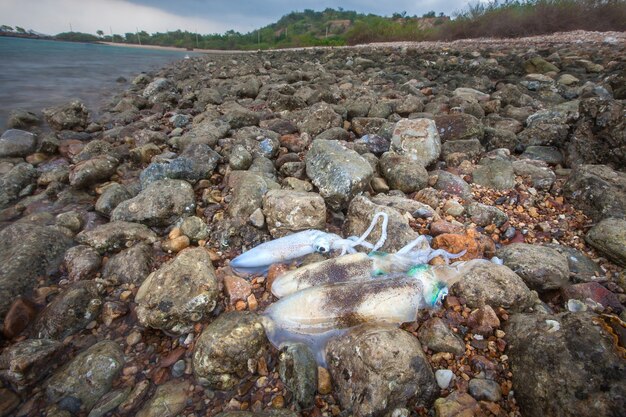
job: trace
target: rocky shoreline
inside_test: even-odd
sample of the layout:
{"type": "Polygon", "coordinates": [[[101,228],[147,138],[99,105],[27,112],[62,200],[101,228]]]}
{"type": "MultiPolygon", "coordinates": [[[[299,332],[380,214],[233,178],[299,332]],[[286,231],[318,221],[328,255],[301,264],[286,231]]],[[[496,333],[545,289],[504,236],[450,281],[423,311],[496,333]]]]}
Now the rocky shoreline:
{"type": "MultiPolygon", "coordinates": [[[[618,416],[626,410],[626,121],[626,33],[572,33],[516,40],[484,40],[208,55],[180,61],[156,73],[143,74],[94,121],[80,101],[42,111],[44,116],[15,110],[0,142],[0,416],[350,416],[618,416]],[[460,260],[499,257],[504,263],[477,263],[454,285],[440,310],[425,311],[399,329],[378,324],[361,325],[331,340],[324,348],[326,363],[317,364],[314,352],[298,342],[277,350],[266,337],[261,313],[276,300],[269,290],[275,277],[296,265],[273,265],[266,276],[238,277],[228,265],[235,256],[263,242],[306,229],[321,229],[344,236],[360,235],[379,210],[389,214],[389,238],[382,250],[392,253],[420,235],[428,235],[433,247],[466,254],[460,260]]],[[[316,253],[303,259],[309,265],[326,258],[316,253]]]]}

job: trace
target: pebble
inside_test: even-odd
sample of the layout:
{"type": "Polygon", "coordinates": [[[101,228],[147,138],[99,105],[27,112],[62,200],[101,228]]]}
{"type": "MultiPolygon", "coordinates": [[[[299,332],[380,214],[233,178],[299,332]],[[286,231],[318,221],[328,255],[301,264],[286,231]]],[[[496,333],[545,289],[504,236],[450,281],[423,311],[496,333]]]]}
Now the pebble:
{"type": "Polygon", "coordinates": [[[452,380],[454,375],[452,371],[448,369],[440,369],[435,372],[435,376],[438,386],[442,389],[447,389],[450,384],[452,380]]]}
{"type": "Polygon", "coordinates": [[[133,332],[129,334],[126,338],[126,342],[128,346],[133,346],[138,343],[142,340],[142,334],[138,331],[133,331],[133,332]]]}
{"type": "Polygon", "coordinates": [[[171,240],[167,241],[162,244],[162,249],[166,252],[177,253],[186,248],[190,246],[190,240],[186,235],[181,235],[171,240]]]}
{"type": "Polygon", "coordinates": [[[172,367],[171,374],[172,372],[172,377],[177,378],[181,377],[183,376],[185,372],[186,364],[184,360],[180,358],[172,367]]]}
{"type": "Polygon", "coordinates": [[[318,376],[318,385],[317,389],[320,394],[324,395],[329,394],[332,390],[332,382],[331,377],[329,372],[325,367],[318,366],[317,370],[318,376]]]}

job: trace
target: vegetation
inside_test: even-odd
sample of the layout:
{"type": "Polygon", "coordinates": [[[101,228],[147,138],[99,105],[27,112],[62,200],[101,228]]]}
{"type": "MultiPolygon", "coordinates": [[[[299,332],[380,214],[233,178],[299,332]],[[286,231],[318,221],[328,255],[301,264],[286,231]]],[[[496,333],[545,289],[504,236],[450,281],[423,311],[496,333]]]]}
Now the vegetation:
{"type": "MultiPolygon", "coordinates": [[[[456,13],[453,19],[432,10],[421,16],[408,16],[405,11],[387,17],[329,8],[318,12],[308,9],[301,12],[291,12],[272,24],[244,34],[230,30],[223,34],[202,35],[181,30],[150,34],[144,31],[119,35],[105,35],[101,29],[96,32],[98,36],[76,32],[68,32],[55,35],[55,39],[84,42],[105,41],[123,43],[206,49],[262,49],[319,46],[335,46],[375,42],[395,41],[449,40],[482,37],[519,37],[582,29],[598,31],[626,31],[626,0],[506,0],[502,2],[492,0],[487,3],[469,4],[465,10],[456,13]]],[[[12,36],[31,35],[22,28],[3,25],[0,29],[0,34],[8,34],[12,36]]]]}

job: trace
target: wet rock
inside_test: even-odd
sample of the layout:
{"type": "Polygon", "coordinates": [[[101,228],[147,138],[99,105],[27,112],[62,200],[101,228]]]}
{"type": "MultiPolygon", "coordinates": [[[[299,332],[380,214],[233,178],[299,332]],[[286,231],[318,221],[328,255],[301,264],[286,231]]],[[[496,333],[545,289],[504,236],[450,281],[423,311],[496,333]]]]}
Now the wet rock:
{"type": "Polygon", "coordinates": [[[78,163],[70,170],[69,179],[71,185],[76,188],[85,188],[109,179],[116,171],[119,162],[116,158],[109,156],[101,156],[78,163]]]}
{"type": "Polygon", "coordinates": [[[274,182],[257,173],[246,171],[233,171],[229,176],[228,183],[232,190],[232,198],[228,207],[228,214],[232,217],[246,219],[250,217],[256,210],[261,208],[263,203],[263,196],[271,189],[278,188],[278,185],[274,182]]]}
{"type": "Polygon", "coordinates": [[[435,124],[431,119],[403,119],[397,122],[394,128],[391,143],[391,148],[393,152],[407,155],[413,159],[421,161],[422,165],[426,166],[437,160],[441,152],[441,141],[435,124]]]}
{"type": "Polygon", "coordinates": [[[196,216],[192,216],[184,219],[180,227],[182,234],[188,237],[191,241],[196,242],[200,240],[205,240],[208,236],[208,229],[207,225],[204,220],[196,216]]]}
{"type": "Polygon", "coordinates": [[[219,413],[214,417],[297,417],[299,414],[294,411],[287,409],[270,409],[256,412],[244,411],[228,411],[219,413]]]}
{"type": "Polygon", "coordinates": [[[473,378],[469,383],[469,393],[477,400],[483,400],[495,402],[500,401],[502,397],[500,386],[496,381],[485,379],[473,378]]]}
{"type": "Polygon", "coordinates": [[[124,364],[124,355],[122,350],[116,342],[106,340],[95,344],[74,358],[63,368],[55,373],[48,381],[46,385],[46,394],[49,402],[57,402],[67,398],[73,398],[79,401],[81,409],[88,411],[93,407],[100,398],[110,390],[114,379],[120,372],[124,364]]]}
{"type": "Polygon", "coordinates": [[[75,100],[65,104],[54,107],[43,109],[43,115],[47,123],[54,129],[58,131],[63,130],[80,130],[87,127],[89,114],[83,103],[77,100],[75,100]]]}
{"type": "Polygon", "coordinates": [[[207,317],[217,304],[218,286],[213,266],[208,252],[202,248],[192,248],[180,252],[177,257],[161,266],[158,270],[150,274],[141,285],[135,297],[137,317],[143,325],[173,333],[180,334],[190,331],[195,323],[207,317]]]}
{"type": "Polygon", "coordinates": [[[313,137],[333,127],[341,127],[342,123],[342,117],[333,110],[332,106],[324,102],[318,103],[305,110],[303,118],[296,123],[301,133],[307,133],[313,137]]]}
{"type": "Polygon", "coordinates": [[[37,305],[33,302],[26,298],[18,297],[12,303],[5,316],[2,329],[2,334],[9,340],[17,337],[33,322],[38,313],[37,305]]]}
{"type": "Polygon", "coordinates": [[[418,340],[409,333],[395,328],[362,326],[351,330],[346,334],[330,340],[326,348],[326,353],[330,372],[335,383],[336,394],[342,406],[356,415],[382,415],[398,407],[404,407],[409,400],[425,406],[430,405],[438,389],[433,372],[418,340]]]}
{"type": "Polygon", "coordinates": [[[317,388],[317,365],[315,357],[309,348],[305,345],[300,343],[289,344],[282,349],[279,359],[279,372],[281,379],[293,394],[295,402],[303,409],[307,409],[313,405],[317,388]]]}
{"type": "Polygon", "coordinates": [[[9,171],[0,177],[0,209],[6,208],[20,196],[22,191],[35,181],[37,177],[37,172],[32,165],[25,163],[20,163],[11,168],[9,171]]]}
{"type": "MultiPolygon", "coordinates": [[[[346,221],[344,225],[344,236],[360,236],[369,226],[374,216],[377,212],[386,212],[389,218],[387,232],[387,240],[380,250],[384,252],[395,252],[418,237],[418,234],[410,228],[407,218],[394,208],[374,203],[363,196],[356,196],[349,205],[346,221]]],[[[368,237],[368,241],[375,242],[380,238],[381,228],[380,221],[368,237]]]]}
{"type": "Polygon", "coordinates": [[[523,67],[527,74],[544,74],[550,72],[558,72],[560,71],[558,67],[539,56],[536,56],[531,58],[524,62],[523,67]]]}
{"type": "Polygon", "coordinates": [[[615,218],[605,218],[591,228],[585,237],[586,242],[595,248],[617,264],[622,266],[626,266],[626,220],[615,218]]]}
{"type": "Polygon", "coordinates": [[[102,261],[100,254],[89,246],[83,245],[80,245],[69,248],[65,254],[64,261],[68,274],[68,278],[72,281],[77,281],[87,279],[93,276],[99,271],[102,261]]]}
{"type": "Polygon", "coordinates": [[[235,145],[232,150],[229,157],[229,166],[234,170],[247,170],[250,166],[252,164],[253,158],[252,154],[242,145],[235,145]]]}
{"type": "Polygon", "coordinates": [[[3,320],[13,300],[18,296],[32,289],[40,276],[49,275],[57,272],[65,252],[72,244],[71,240],[61,231],[54,227],[41,226],[25,223],[14,223],[0,231],[0,320],[3,320]]]}
{"type": "Polygon", "coordinates": [[[215,389],[226,390],[230,389],[236,385],[242,377],[256,368],[256,363],[267,351],[269,344],[260,317],[252,313],[246,312],[229,312],[221,315],[204,329],[197,341],[193,355],[194,374],[199,381],[215,389]]]}
{"type": "Polygon", "coordinates": [[[468,394],[456,391],[444,398],[439,398],[436,400],[434,405],[436,417],[461,417],[479,415],[480,411],[480,407],[475,399],[468,394]]]}
{"type": "Polygon", "coordinates": [[[84,145],[78,154],[72,156],[71,158],[72,162],[76,164],[80,162],[86,161],[97,157],[104,156],[108,155],[113,153],[114,149],[112,145],[106,141],[98,140],[94,140],[84,144],[84,145]]]}
{"type": "Polygon", "coordinates": [[[474,202],[465,207],[468,215],[469,215],[472,222],[479,226],[487,226],[491,224],[494,224],[499,227],[503,224],[508,221],[508,215],[496,207],[487,205],[480,203],[474,202]]]}
{"type": "Polygon", "coordinates": [[[347,149],[336,141],[326,140],[315,140],[306,156],[306,171],[308,176],[319,189],[320,194],[332,209],[337,209],[347,206],[351,199],[367,187],[373,175],[373,171],[369,163],[354,151],[347,149]]]}
{"type": "Polygon", "coordinates": [[[96,211],[108,217],[117,206],[122,202],[131,198],[132,198],[132,195],[125,186],[117,183],[112,183],[106,187],[96,202],[95,207],[96,211]]]}
{"type": "Polygon", "coordinates": [[[56,296],[52,301],[40,314],[33,327],[35,333],[38,338],[54,339],[61,340],[66,337],[82,330],[93,320],[98,317],[102,305],[102,301],[99,296],[99,285],[92,281],[82,281],[74,284],[69,287],[56,296]]]}
{"type": "Polygon", "coordinates": [[[510,361],[516,400],[523,414],[529,416],[582,416],[619,415],[623,409],[626,392],[626,366],[616,347],[612,336],[597,324],[595,315],[588,313],[565,313],[557,315],[521,314],[512,315],[505,329],[508,343],[507,354],[510,361]],[[545,320],[555,320],[559,327],[550,326],[545,320]]]}
{"type": "Polygon", "coordinates": [[[504,264],[520,276],[529,287],[538,291],[541,291],[560,288],[568,283],[569,277],[569,268],[567,258],[555,250],[545,246],[522,243],[515,243],[501,247],[497,252],[497,256],[503,260],[504,264]]]}
{"type": "Polygon", "coordinates": [[[513,188],[515,185],[515,177],[512,162],[499,159],[488,159],[480,162],[482,163],[473,171],[472,175],[474,183],[486,187],[501,190],[507,190],[513,188]]]}
{"type": "Polygon", "coordinates": [[[274,238],[281,237],[293,232],[310,229],[320,229],[324,228],[326,221],[326,208],[324,200],[319,194],[286,190],[271,190],[263,197],[263,213],[265,216],[270,233],[274,238]]]}
{"type": "Polygon", "coordinates": [[[535,160],[543,161],[551,165],[563,164],[563,156],[561,152],[558,148],[551,146],[528,146],[524,151],[520,157],[520,158],[524,159],[535,160]]]}
{"type": "MultiPolygon", "coordinates": [[[[223,120],[217,119],[207,118],[196,124],[193,124],[189,130],[180,136],[171,139],[170,144],[177,148],[187,150],[188,147],[193,146],[194,151],[189,151],[185,152],[191,159],[203,157],[202,152],[207,150],[204,146],[198,147],[195,145],[203,145],[213,147],[217,144],[220,139],[225,138],[231,128],[230,124],[223,120]]],[[[215,157],[215,155],[211,154],[206,156],[215,157]]]]}
{"type": "Polygon", "coordinates": [[[446,114],[435,117],[436,126],[442,143],[449,141],[472,139],[482,140],[484,133],[484,127],[477,118],[471,115],[462,113],[456,114],[446,114]]]}
{"type": "Polygon", "coordinates": [[[20,390],[37,382],[46,377],[51,368],[57,361],[60,357],[63,347],[62,343],[57,341],[44,339],[27,339],[4,349],[0,357],[0,375],[2,379],[9,382],[15,389],[20,390]]]}
{"type": "Polygon", "coordinates": [[[112,391],[106,394],[97,402],[89,413],[87,417],[101,417],[118,407],[122,403],[125,401],[130,393],[131,389],[130,387],[124,388],[112,391]]]}
{"type": "Polygon", "coordinates": [[[569,299],[584,301],[590,299],[597,303],[598,303],[605,307],[611,307],[613,311],[619,313],[624,309],[619,300],[617,295],[613,293],[597,282],[589,282],[571,285],[563,288],[561,292],[564,301],[571,300],[569,299]]]}
{"type": "Polygon", "coordinates": [[[533,301],[532,294],[522,279],[508,267],[481,260],[471,261],[462,280],[452,286],[451,291],[454,295],[464,297],[468,306],[472,308],[477,308],[487,305],[506,308],[512,311],[522,311],[532,305],[533,301]]]}
{"type": "Polygon", "coordinates": [[[419,190],[425,187],[428,182],[428,173],[422,164],[422,161],[413,159],[408,155],[403,155],[387,152],[380,157],[380,170],[382,174],[391,188],[400,190],[406,193],[411,193],[419,190]]]}
{"type": "Polygon", "coordinates": [[[464,354],[465,350],[465,345],[462,339],[449,328],[442,319],[435,317],[425,322],[420,328],[418,332],[418,338],[423,345],[435,352],[449,352],[459,356],[464,354]]]}
{"type": "Polygon", "coordinates": [[[165,179],[151,183],[141,192],[135,197],[121,203],[115,208],[111,214],[111,221],[125,221],[143,223],[149,226],[167,226],[172,224],[182,217],[188,216],[195,211],[195,197],[193,189],[188,182],[180,180],[165,179]]]}
{"type": "Polygon", "coordinates": [[[24,157],[34,152],[37,146],[37,137],[35,134],[21,130],[15,129],[7,129],[0,137],[0,158],[9,157],[24,157]]]}
{"type": "Polygon", "coordinates": [[[79,233],[76,237],[77,242],[91,246],[99,252],[102,253],[110,251],[118,251],[124,248],[129,247],[136,242],[142,241],[149,244],[156,242],[157,238],[156,234],[142,224],[120,221],[114,221],[102,225],[90,230],[79,233]]]}
{"type": "Polygon", "coordinates": [[[36,114],[32,112],[25,110],[18,109],[10,111],[6,124],[8,128],[13,129],[23,129],[41,124],[41,118],[36,114]]]}
{"type": "Polygon", "coordinates": [[[536,163],[531,163],[530,161],[521,160],[512,162],[515,175],[530,178],[533,188],[540,190],[549,190],[556,179],[556,175],[551,169],[536,163]]]}
{"type": "Polygon", "coordinates": [[[607,217],[626,218],[626,174],[612,169],[604,165],[580,165],[573,170],[567,181],[563,186],[563,192],[565,196],[576,208],[581,210],[595,221],[599,221],[607,217]]]}
{"type": "Polygon", "coordinates": [[[433,172],[432,175],[436,175],[436,181],[433,187],[436,189],[452,195],[456,195],[467,200],[471,200],[473,195],[471,188],[467,182],[460,177],[446,171],[439,170],[433,172]]]}
{"type": "Polygon", "coordinates": [[[140,173],[140,178],[142,189],[146,189],[151,183],[164,179],[176,179],[188,181],[193,184],[201,179],[205,179],[210,177],[221,158],[219,154],[212,150],[208,145],[202,144],[193,144],[186,147],[182,153],[175,159],[152,163],[140,173]]]}
{"type": "Polygon", "coordinates": [[[143,97],[149,99],[153,103],[157,102],[159,93],[171,92],[175,90],[174,84],[169,80],[165,78],[157,78],[148,84],[144,89],[143,94],[142,92],[143,97]]]}
{"type": "Polygon", "coordinates": [[[156,391],[152,398],[137,412],[136,417],[172,417],[176,416],[187,406],[188,392],[191,384],[187,381],[173,380],[157,387],[156,391]]]}
{"type": "Polygon", "coordinates": [[[567,258],[570,272],[570,277],[576,282],[584,282],[596,280],[604,274],[599,265],[582,252],[570,247],[557,244],[546,244],[546,246],[557,251],[567,258]]]}

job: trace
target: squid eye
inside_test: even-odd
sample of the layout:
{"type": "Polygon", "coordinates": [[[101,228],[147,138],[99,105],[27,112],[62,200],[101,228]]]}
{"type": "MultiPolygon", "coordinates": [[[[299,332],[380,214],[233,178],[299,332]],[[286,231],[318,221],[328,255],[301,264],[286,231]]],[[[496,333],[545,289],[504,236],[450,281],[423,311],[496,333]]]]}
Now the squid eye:
{"type": "Polygon", "coordinates": [[[330,249],[328,244],[319,244],[317,245],[316,246],[316,252],[322,253],[323,254],[328,253],[330,249]]]}

